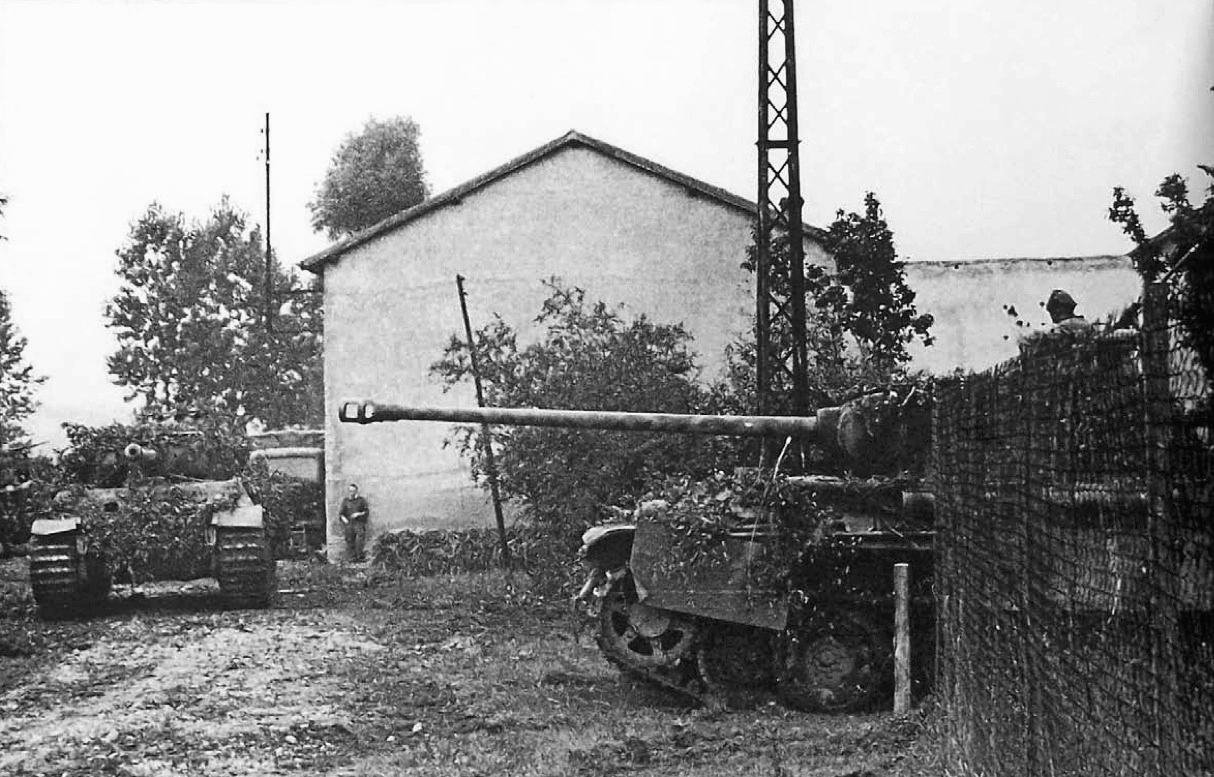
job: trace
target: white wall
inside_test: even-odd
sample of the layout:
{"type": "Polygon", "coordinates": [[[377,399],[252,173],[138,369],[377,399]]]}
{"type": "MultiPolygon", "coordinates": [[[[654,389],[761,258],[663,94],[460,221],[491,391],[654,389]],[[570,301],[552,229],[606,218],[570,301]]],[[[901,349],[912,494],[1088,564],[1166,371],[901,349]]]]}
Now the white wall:
{"type": "Polygon", "coordinates": [[[909,262],[906,266],[906,282],[916,293],[915,305],[920,312],[933,314],[935,344],[928,349],[916,344],[911,349],[913,367],[942,375],[957,369],[982,370],[1018,355],[1018,337],[1050,327],[1044,304],[1053,289],[1065,289],[1078,301],[1076,312],[1091,321],[1100,321],[1111,313],[1118,313],[1141,295],[1141,281],[1128,257],[1100,256],[1058,259],[1006,259],[952,262],[909,262]],[[1013,306],[1027,327],[1018,327],[1003,306],[1013,306]]]}
{"type": "Polygon", "coordinates": [[[463,333],[454,275],[465,275],[473,328],[488,322],[495,311],[526,336],[546,294],[540,280],[554,275],[586,289],[589,299],[626,303],[628,311],[668,323],[682,322],[691,333],[702,364],[719,370],[725,345],[750,326],[754,305],[750,274],[739,268],[751,239],[751,215],[586,148],[572,147],[556,152],[465,197],[461,204],[436,210],[347,253],[325,269],[325,361],[327,473],[332,551],[341,546],[334,515],[347,482],[359,482],[372,507],[371,536],[395,527],[426,528],[493,524],[492,511],[483,492],[474,486],[455,449],[442,447],[451,430],[446,424],[404,423],[355,426],[336,422],[339,400],[371,397],[383,402],[473,406],[471,389],[445,396],[428,371],[452,335],[463,333]]]}

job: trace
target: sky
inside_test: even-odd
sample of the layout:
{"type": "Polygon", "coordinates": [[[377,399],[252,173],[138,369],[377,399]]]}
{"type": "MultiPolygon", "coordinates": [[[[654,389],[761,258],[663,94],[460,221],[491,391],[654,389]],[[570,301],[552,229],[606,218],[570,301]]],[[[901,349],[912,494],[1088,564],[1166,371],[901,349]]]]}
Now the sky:
{"type": "MultiPolygon", "coordinates": [[[[104,360],[117,346],[104,324],[103,305],[117,291],[116,257],[134,221],[153,202],[200,220],[225,195],[259,224],[265,221],[264,116],[271,113],[273,245],[279,260],[294,264],[329,244],[311,228],[307,205],[339,142],[371,117],[411,116],[419,125],[427,176],[436,194],[574,129],[751,199],[756,197],[757,2],[753,0],[466,0],[462,2],[285,0],[271,2],[0,0],[0,191],[10,199],[0,223],[0,287],[9,293],[30,364],[49,378],[37,393],[42,407],[25,426],[49,447],[62,446],[61,422],[99,424],[130,417],[121,389],[110,382],[104,360]]],[[[1121,254],[1130,246],[1106,216],[1113,186],[1123,185],[1140,200],[1149,230],[1165,225],[1151,194],[1164,175],[1181,171],[1198,190],[1207,183],[1195,165],[1214,162],[1214,4],[1211,0],[1025,0],[1013,4],[965,0],[800,0],[796,13],[803,194],[809,223],[828,225],[837,209],[860,210],[865,191],[876,191],[905,260],[1121,254]]]]}

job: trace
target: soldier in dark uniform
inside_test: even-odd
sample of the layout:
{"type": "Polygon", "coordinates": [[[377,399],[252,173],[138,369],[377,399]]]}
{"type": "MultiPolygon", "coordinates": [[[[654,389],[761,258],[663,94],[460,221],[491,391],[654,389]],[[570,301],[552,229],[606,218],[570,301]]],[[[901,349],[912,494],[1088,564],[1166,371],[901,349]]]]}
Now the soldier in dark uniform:
{"type": "Polygon", "coordinates": [[[340,519],[343,525],[348,559],[357,562],[363,561],[369,508],[366,499],[359,494],[359,487],[353,483],[349,485],[348,494],[342,501],[339,513],[340,519]]]}
{"type": "Polygon", "coordinates": [[[1076,302],[1069,293],[1061,289],[1056,289],[1051,292],[1046,304],[1046,310],[1054,324],[1053,331],[1060,332],[1079,333],[1088,331],[1093,327],[1084,317],[1075,314],[1076,302]]]}

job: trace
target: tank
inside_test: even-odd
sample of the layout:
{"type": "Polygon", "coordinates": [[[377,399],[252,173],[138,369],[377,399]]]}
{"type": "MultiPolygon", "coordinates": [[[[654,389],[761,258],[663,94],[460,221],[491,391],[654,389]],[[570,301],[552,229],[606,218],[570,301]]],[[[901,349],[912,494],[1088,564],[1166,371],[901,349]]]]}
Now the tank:
{"type": "Polygon", "coordinates": [[[33,521],[30,543],[30,577],[33,593],[42,614],[78,612],[105,601],[115,576],[133,576],[131,568],[120,568],[105,550],[107,533],[119,516],[134,515],[137,522],[165,504],[180,512],[187,536],[157,536],[154,531],[134,537],[122,536],[124,557],[150,559],[174,554],[175,564],[138,569],[141,579],[173,579],[216,578],[224,604],[236,607],[267,607],[276,591],[276,570],[267,539],[263,508],[254,501],[239,478],[231,477],[221,452],[210,450],[200,432],[173,431],[155,435],[156,446],[133,440],[118,448],[108,447],[77,467],[83,482],[56,494],[54,517],[33,521]]]}
{"type": "Polygon", "coordinates": [[[893,568],[901,562],[911,566],[913,669],[920,688],[930,682],[930,657],[933,653],[934,605],[931,589],[934,531],[934,500],[924,485],[930,440],[930,408],[914,388],[874,393],[806,417],[690,415],[596,411],[402,406],[371,401],[345,401],[338,412],[345,423],[426,421],[801,439],[823,451],[832,474],[811,474],[778,479],[789,504],[814,505],[803,515],[782,515],[780,521],[728,485],[744,481],[774,482],[773,473],[750,470],[718,483],[691,484],[701,498],[654,498],[583,534],[579,556],[588,576],[575,599],[596,622],[596,640],[605,658],[624,672],[706,703],[744,707],[772,694],[791,707],[807,711],[848,712],[871,707],[892,690],[894,621],[893,568]],[[677,519],[718,523],[722,528],[691,564],[671,565],[686,550],[677,519]],[[803,517],[808,532],[791,531],[803,517]]]}

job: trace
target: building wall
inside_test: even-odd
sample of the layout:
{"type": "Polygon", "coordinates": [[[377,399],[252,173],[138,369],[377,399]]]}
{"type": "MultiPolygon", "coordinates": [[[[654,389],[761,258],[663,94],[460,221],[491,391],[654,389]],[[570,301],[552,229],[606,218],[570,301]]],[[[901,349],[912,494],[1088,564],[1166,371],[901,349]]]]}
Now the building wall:
{"type": "MultiPolygon", "coordinates": [[[[428,371],[452,336],[463,332],[454,275],[465,275],[472,326],[484,325],[495,312],[527,338],[546,292],[540,281],[553,275],[585,289],[589,299],[626,303],[626,311],[669,323],[682,322],[692,334],[695,348],[710,373],[720,369],[724,345],[750,327],[754,304],[750,275],[739,267],[752,236],[749,214],[583,147],[564,149],[472,193],[455,206],[441,208],[349,252],[325,268],[326,489],[328,496],[331,553],[341,547],[335,512],[348,482],[359,482],[371,505],[371,536],[390,529],[493,525],[492,510],[483,491],[473,485],[455,447],[443,447],[452,430],[447,424],[404,423],[357,426],[337,422],[338,402],[350,398],[373,398],[382,402],[471,406],[476,402],[471,388],[446,394],[428,371]]],[[[825,258],[815,245],[810,251],[819,261],[825,258]]]]}
{"type": "Polygon", "coordinates": [[[912,367],[939,374],[959,368],[980,371],[1017,355],[1019,337],[1050,327],[1044,304],[1053,288],[1065,289],[1078,301],[1076,312],[1091,321],[1099,321],[1111,314],[1119,313],[1141,295],[1141,282],[1128,257],[1102,256],[1058,259],[1005,259],[951,262],[909,262],[906,266],[907,283],[916,293],[915,304],[920,312],[930,313],[936,318],[932,330],[936,340],[929,349],[917,344],[911,346],[912,367]],[[1018,316],[1010,315],[1005,306],[1013,307],[1018,316]],[[1016,326],[1017,317],[1025,326],[1016,326]]]}

